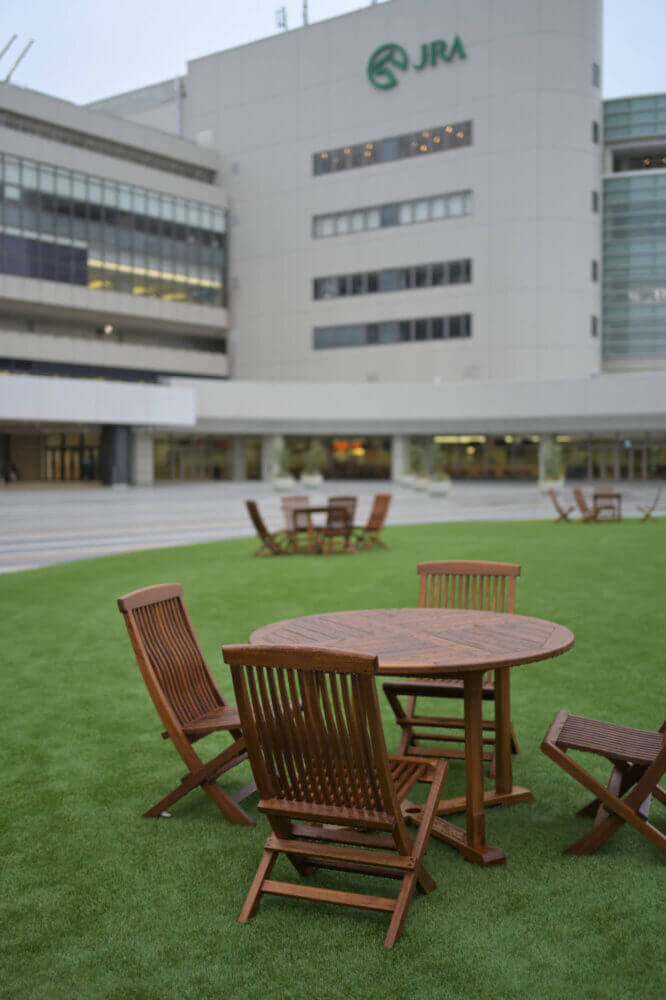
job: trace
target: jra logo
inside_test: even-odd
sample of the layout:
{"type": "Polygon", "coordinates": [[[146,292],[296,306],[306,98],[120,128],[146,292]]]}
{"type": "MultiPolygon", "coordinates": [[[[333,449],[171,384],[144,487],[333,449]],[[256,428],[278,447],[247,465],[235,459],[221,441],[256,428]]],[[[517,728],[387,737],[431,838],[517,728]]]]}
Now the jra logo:
{"type": "MultiPolygon", "coordinates": [[[[399,83],[395,71],[406,71],[410,66],[409,54],[403,47],[395,43],[387,43],[382,45],[373,52],[368,62],[367,73],[370,83],[378,89],[391,89],[399,83]]],[[[419,72],[428,66],[435,67],[439,61],[449,63],[457,56],[462,59],[466,59],[466,52],[460,38],[456,35],[450,45],[442,39],[421,45],[419,61],[413,64],[413,69],[419,72]]]]}

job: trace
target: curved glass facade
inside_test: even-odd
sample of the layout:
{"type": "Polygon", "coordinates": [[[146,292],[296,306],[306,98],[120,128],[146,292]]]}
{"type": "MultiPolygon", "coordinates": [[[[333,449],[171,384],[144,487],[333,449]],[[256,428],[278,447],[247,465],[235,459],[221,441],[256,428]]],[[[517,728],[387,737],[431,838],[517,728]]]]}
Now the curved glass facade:
{"type": "Polygon", "coordinates": [[[0,272],[165,299],[219,306],[224,304],[225,212],[220,208],[5,154],[0,160],[1,204],[0,227],[0,272]]]}
{"type": "Polygon", "coordinates": [[[606,142],[655,135],[662,135],[666,133],[666,94],[661,94],[604,101],[604,138],[606,142]]]}
{"type": "Polygon", "coordinates": [[[666,170],[627,176],[608,177],[604,182],[603,250],[603,354],[605,358],[666,355],[666,170]]]}

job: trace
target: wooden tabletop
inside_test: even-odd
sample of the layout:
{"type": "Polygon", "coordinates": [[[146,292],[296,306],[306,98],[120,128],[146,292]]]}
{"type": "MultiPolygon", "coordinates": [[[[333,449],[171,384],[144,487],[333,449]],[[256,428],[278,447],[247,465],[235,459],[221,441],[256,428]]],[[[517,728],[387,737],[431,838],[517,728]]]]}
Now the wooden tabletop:
{"type": "Polygon", "coordinates": [[[379,660],[380,673],[386,675],[436,676],[453,675],[495,667],[507,667],[543,660],[562,654],[573,646],[575,635],[567,628],[551,621],[518,615],[484,611],[402,608],[327,613],[276,622],[259,628],[250,637],[250,643],[286,646],[309,646],[376,655],[379,660]]]}

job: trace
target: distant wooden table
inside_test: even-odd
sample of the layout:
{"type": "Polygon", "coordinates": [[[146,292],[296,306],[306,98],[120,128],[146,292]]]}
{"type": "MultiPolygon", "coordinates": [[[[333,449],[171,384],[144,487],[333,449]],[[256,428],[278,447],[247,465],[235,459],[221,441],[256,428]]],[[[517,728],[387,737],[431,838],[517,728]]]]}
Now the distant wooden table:
{"type": "MultiPolygon", "coordinates": [[[[327,550],[325,543],[327,534],[336,534],[349,536],[352,528],[348,510],[341,504],[331,503],[327,505],[315,506],[293,506],[290,511],[294,519],[295,531],[306,532],[308,552],[318,552],[324,554],[327,550]],[[330,527],[332,511],[338,524],[337,530],[333,532],[330,527]],[[312,518],[317,515],[325,517],[323,524],[317,524],[312,518]]],[[[350,547],[343,551],[354,551],[350,547]]]]}
{"type": "MultiPolygon", "coordinates": [[[[485,842],[485,806],[531,800],[530,790],[513,785],[510,738],[511,730],[509,668],[554,657],[570,649],[574,642],[573,632],[557,623],[518,615],[476,611],[405,608],[342,612],[316,615],[277,622],[258,629],[249,637],[252,644],[312,646],[377,655],[380,675],[414,677],[461,677],[464,687],[466,798],[442,802],[442,813],[466,810],[466,831],[439,817],[434,822],[433,835],[457,848],[468,860],[483,865],[502,863],[507,858],[501,849],[485,842]],[[484,792],[482,745],[482,676],[488,669],[496,669],[496,790],[484,792]]],[[[406,817],[420,815],[421,807],[409,802],[405,804],[406,817]]]]}
{"type": "Polygon", "coordinates": [[[611,489],[600,488],[595,491],[593,495],[593,509],[595,514],[598,517],[605,514],[610,519],[621,521],[621,494],[611,489]]]}

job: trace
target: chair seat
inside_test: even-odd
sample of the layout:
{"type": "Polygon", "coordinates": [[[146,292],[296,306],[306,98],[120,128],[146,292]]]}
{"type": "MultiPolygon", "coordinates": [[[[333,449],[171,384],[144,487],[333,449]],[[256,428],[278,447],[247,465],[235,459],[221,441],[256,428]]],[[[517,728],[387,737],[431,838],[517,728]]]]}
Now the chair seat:
{"type": "Polygon", "coordinates": [[[570,749],[591,752],[611,759],[615,758],[621,760],[639,764],[648,764],[655,760],[664,745],[664,736],[660,733],[628,728],[615,724],[569,715],[556,740],[557,746],[563,749],[570,749]]]}
{"type": "Polygon", "coordinates": [[[241,728],[239,715],[235,706],[230,705],[217,708],[206,714],[185,724],[183,728],[186,733],[200,735],[225,730],[241,728]]]}
{"type": "MultiPolygon", "coordinates": [[[[446,679],[404,680],[385,682],[383,686],[385,692],[390,691],[396,695],[446,697],[463,698],[463,680],[456,678],[448,678],[446,679]]],[[[487,700],[494,700],[495,692],[495,686],[494,681],[484,681],[482,688],[482,699],[487,700]]]]}

